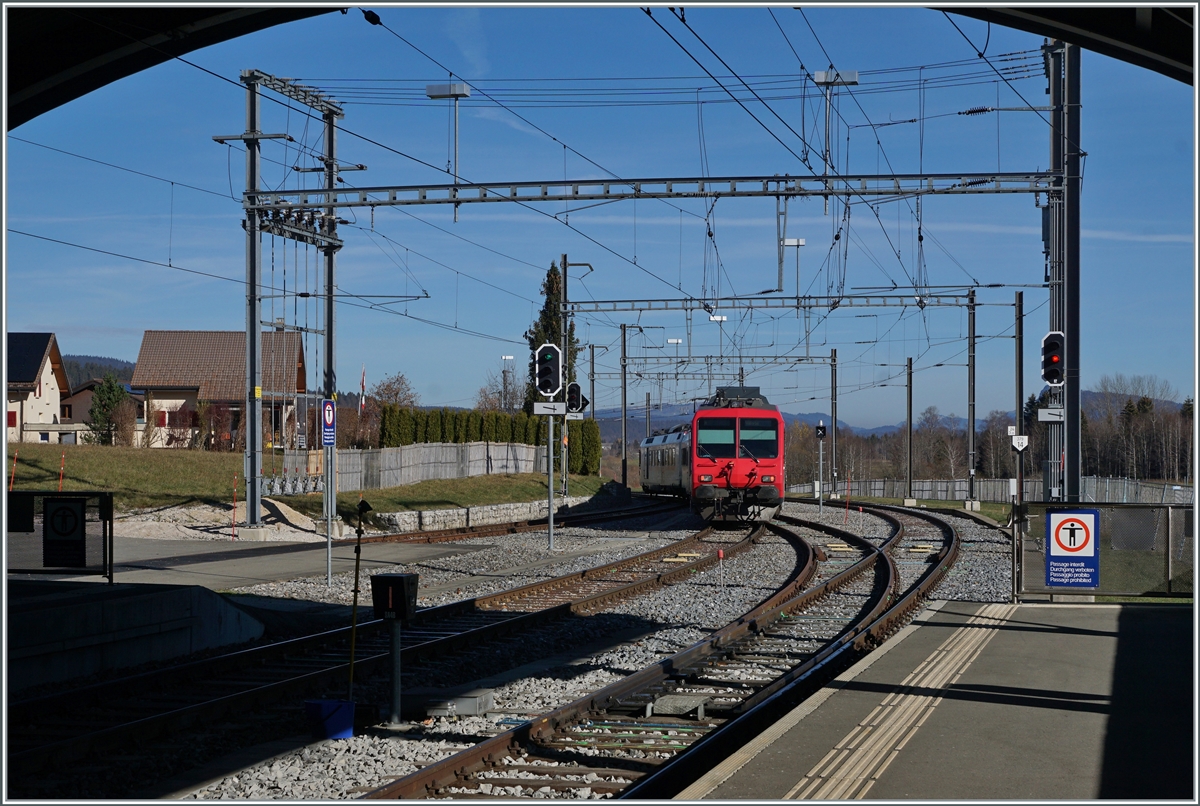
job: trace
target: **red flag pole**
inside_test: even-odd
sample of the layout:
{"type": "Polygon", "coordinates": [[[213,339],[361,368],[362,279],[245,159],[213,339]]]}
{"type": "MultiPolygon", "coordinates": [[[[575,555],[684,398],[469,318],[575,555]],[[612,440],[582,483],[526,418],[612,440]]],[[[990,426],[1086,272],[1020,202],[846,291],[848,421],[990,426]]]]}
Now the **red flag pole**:
{"type": "Polygon", "coordinates": [[[12,470],[12,474],[10,480],[10,484],[9,491],[11,492],[13,488],[13,484],[15,480],[15,474],[19,453],[19,449],[14,451],[14,456],[12,470]]]}
{"type": "Polygon", "coordinates": [[[62,454],[62,458],[60,466],[60,476],[59,480],[58,491],[61,492],[62,490],[63,477],[65,468],[65,450],[62,454]]]}

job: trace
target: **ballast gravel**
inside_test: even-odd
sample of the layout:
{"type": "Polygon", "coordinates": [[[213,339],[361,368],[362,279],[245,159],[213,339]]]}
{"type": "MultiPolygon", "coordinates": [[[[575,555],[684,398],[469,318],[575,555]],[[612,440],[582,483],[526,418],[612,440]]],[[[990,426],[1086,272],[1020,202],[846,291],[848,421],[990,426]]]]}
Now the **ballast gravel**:
{"type": "MultiPolygon", "coordinates": [[[[186,795],[190,799],[294,800],[354,798],[541,713],[579,698],[700,640],[771,595],[794,570],[796,551],[782,538],[770,537],[754,550],[731,558],[680,583],[622,603],[603,613],[554,625],[545,641],[535,634],[493,652],[512,653],[511,659],[493,659],[494,668],[510,668],[521,661],[521,652],[549,655],[556,646],[567,647],[602,637],[607,630],[632,630],[644,633],[579,659],[547,666],[494,686],[495,710],[485,716],[434,717],[404,724],[402,730],[370,729],[350,739],[319,741],[217,780],[186,795]]],[[[478,550],[429,562],[387,569],[421,574],[423,608],[498,591],[647,551],[690,535],[699,527],[656,531],[649,520],[621,522],[615,529],[556,529],[554,552],[548,549],[546,532],[462,541],[478,550]]],[[[1007,601],[1011,587],[1010,546],[1003,532],[964,518],[953,520],[963,541],[959,562],[935,592],[935,597],[973,601],[1007,601]]],[[[328,588],[324,577],[271,583],[240,589],[238,593],[347,605],[352,601],[353,574],[339,574],[328,588]]],[[[881,541],[891,531],[883,519],[830,505],[819,520],[881,541]]],[[[597,799],[610,796],[607,788],[572,787],[568,792],[537,791],[515,786],[487,785],[493,798],[541,797],[597,799]]],[[[364,701],[386,702],[390,688],[384,674],[355,683],[364,701]]],[[[405,685],[450,684],[447,680],[416,669],[405,670],[405,685]]],[[[828,615],[834,624],[844,617],[844,604],[829,600],[811,616],[828,615]]],[[[816,506],[786,504],[784,511],[809,520],[818,520],[816,506]]],[[[461,668],[488,668],[466,654],[454,659],[461,668]]],[[[278,726],[263,725],[261,741],[278,737],[278,726]]],[[[344,686],[326,692],[327,696],[344,697],[344,686]]],[[[524,778],[514,769],[505,778],[524,778]]]]}

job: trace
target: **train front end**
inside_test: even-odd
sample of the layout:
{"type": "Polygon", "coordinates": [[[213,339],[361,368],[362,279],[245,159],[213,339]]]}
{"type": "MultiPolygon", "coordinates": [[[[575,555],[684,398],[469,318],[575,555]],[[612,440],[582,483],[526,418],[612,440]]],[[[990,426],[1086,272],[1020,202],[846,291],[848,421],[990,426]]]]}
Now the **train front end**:
{"type": "Polygon", "coordinates": [[[783,420],[776,406],[769,404],[756,387],[722,387],[696,411],[692,422],[691,469],[692,508],[704,518],[716,522],[766,521],[778,514],[783,500],[784,481],[783,420]]]}

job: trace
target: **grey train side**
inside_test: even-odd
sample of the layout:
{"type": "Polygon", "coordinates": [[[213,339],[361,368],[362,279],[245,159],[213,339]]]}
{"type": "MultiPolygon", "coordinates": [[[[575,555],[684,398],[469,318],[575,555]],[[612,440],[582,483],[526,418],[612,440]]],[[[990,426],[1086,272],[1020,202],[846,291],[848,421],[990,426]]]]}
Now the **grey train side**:
{"type": "Polygon", "coordinates": [[[686,499],[691,497],[691,481],[690,462],[691,438],[690,424],[675,427],[668,432],[645,439],[640,443],[641,485],[644,492],[675,495],[686,499]]]}

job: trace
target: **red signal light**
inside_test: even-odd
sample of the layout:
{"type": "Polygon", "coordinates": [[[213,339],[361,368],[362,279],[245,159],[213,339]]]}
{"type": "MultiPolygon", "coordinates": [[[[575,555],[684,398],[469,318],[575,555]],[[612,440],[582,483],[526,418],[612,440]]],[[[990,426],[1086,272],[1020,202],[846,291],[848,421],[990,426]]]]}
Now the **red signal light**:
{"type": "Polygon", "coordinates": [[[1060,362],[1060,357],[1057,355],[1052,355],[1050,361],[1051,359],[1051,363],[1055,363],[1056,364],[1060,362]]]}

